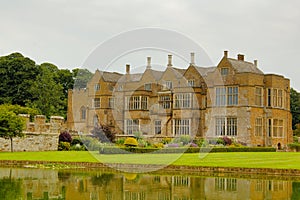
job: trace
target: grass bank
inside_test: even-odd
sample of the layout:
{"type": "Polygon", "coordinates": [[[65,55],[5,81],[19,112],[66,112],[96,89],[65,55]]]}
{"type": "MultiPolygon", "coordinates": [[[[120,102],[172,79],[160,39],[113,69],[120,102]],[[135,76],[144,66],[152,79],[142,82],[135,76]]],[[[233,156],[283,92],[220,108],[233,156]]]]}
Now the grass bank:
{"type": "Polygon", "coordinates": [[[19,160],[42,161],[87,162],[121,163],[134,164],[164,164],[166,165],[171,164],[175,165],[196,166],[225,167],[259,168],[289,169],[300,169],[300,153],[288,152],[245,152],[223,153],[217,153],[201,154],[197,153],[189,154],[140,154],[106,155],[101,155],[97,152],[75,151],[68,151],[60,152],[57,151],[53,152],[16,152],[12,153],[8,152],[0,152],[0,160],[19,160]]]}

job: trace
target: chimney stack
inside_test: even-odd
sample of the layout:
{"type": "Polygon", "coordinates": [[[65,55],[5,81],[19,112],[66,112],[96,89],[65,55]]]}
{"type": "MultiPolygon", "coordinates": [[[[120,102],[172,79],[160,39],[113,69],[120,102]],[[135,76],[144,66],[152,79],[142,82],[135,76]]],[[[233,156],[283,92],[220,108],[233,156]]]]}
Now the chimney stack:
{"type": "Polygon", "coordinates": [[[172,55],[168,55],[168,65],[166,66],[171,67],[172,67],[172,55]]]}
{"type": "Polygon", "coordinates": [[[254,64],[257,68],[258,64],[258,61],[256,60],[254,60],[254,64]]]}
{"type": "Polygon", "coordinates": [[[228,56],[228,51],[226,49],[224,52],[224,57],[227,58],[228,56]]]}
{"type": "Polygon", "coordinates": [[[244,55],[240,54],[237,55],[239,61],[244,61],[244,55]]]}
{"type": "Polygon", "coordinates": [[[191,57],[190,65],[194,65],[195,63],[195,54],[196,53],[192,52],[190,53],[191,57]]]}
{"type": "Polygon", "coordinates": [[[128,64],[126,64],[126,74],[130,74],[130,65],[128,64]]]}
{"type": "Polygon", "coordinates": [[[151,57],[147,57],[147,69],[151,69],[151,57]]]}

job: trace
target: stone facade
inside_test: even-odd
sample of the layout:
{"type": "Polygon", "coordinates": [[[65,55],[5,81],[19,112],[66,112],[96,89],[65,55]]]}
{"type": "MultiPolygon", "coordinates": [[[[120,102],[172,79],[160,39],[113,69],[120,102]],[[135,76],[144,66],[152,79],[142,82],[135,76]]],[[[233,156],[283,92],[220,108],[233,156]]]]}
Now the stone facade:
{"type": "MultiPolygon", "coordinates": [[[[46,124],[46,117],[43,115],[38,115],[34,117],[34,122],[30,122],[30,115],[23,114],[19,116],[21,116],[25,119],[26,125],[24,132],[25,136],[20,138],[20,137],[13,138],[13,150],[16,151],[56,151],[58,148],[58,144],[59,134],[62,129],[64,129],[64,118],[59,116],[50,116],[50,122],[46,124]]],[[[0,151],[11,151],[11,147],[10,140],[6,139],[0,138],[0,151]]]]}
{"type": "Polygon", "coordinates": [[[146,137],[176,137],[182,135],[190,135],[194,137],[216,138],[226,136],[250,146],[272,146],[280,148],[284,148],[287,144],[292,142],[291,115],[289,106],[290,100],[290,83],[288,79],[280,75],[272,74],[265,74],[257,67],[257,60],[252,63],[244,60],[244,55],[238,55],[237,59],[229,58],[226,50],[222,59],[216,67],[199,67],[194,62],[194,53],[191,54],[191,62],[187,69],[181,69],[173,67],[172,56],[168,56],[168,63],[165,71],[156,71],[151,68],[151,58],[147,58],[147,65],[144,73],[130,73],[130,66],[126,64],[126,74],[104,72],[97,70],[85,89],[69,91],[68,106],[68,128],[79,132],[88,133],[96,124],[103,124],[111,126],[120,136],[132,135],[136,132],[141,132],[146,137]]]}

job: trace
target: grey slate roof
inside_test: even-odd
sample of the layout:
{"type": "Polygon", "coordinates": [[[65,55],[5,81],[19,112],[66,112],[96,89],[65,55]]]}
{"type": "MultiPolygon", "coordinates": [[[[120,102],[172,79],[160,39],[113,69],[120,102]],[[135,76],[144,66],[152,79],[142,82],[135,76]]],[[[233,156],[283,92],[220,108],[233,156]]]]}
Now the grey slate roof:
{"type": "Polygon", "coordinates": [[[123,75],[116,72],[112,72],[100,71],[101,76],[103,77],[104,81],[111,82],[118,82],[118,81],[123,75]]]}
{"type": "Polygon", "coordinates": [[[158,80],[160,80],[164,72],[163,71],[159,71],[151,69],[150,70],[150,71],[155,79],[158,80]]]}
{"type": "Polygon", "coordinates": [[[252,63],[246,61],[242,61],[230,58],[228,58],[228,60],[232,66],[237,72],[242,73],[248,72],[252,73],[261,74],[265,74],[260,70],[252,63]]]}
{"type": "Polygon", "coordinates": [[[195,67],[199,73],[203,76],[208,76],[206,75],[210,72],[212,72],[217,68],[215,67],[203,67],[195,66],[195,67]]]}

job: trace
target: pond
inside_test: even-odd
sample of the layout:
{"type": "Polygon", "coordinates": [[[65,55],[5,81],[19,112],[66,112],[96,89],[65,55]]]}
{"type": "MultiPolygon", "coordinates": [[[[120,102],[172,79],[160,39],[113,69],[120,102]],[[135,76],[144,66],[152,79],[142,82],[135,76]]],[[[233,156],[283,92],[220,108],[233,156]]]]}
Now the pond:
{"type": "Polygon", "coordinates": [[[133,174],[118,172],[108,169],[88,170],[84,169],[70,170],[38,169],[14,168],[0,168],[0,199],[11,200],[21,199],[36,200],[56,200],[60,199],[75,200],[110,200],[114,199],[119,200],[192,200],[200,199],[213,200],[240,200],[253,199],[257,200],[272,199],[300,199],[300,180],[281,177],[252,177],[250,176],[222,174],[205,176],[201,175],[183,174],[172,172],[165,173],[133,174]]]}

